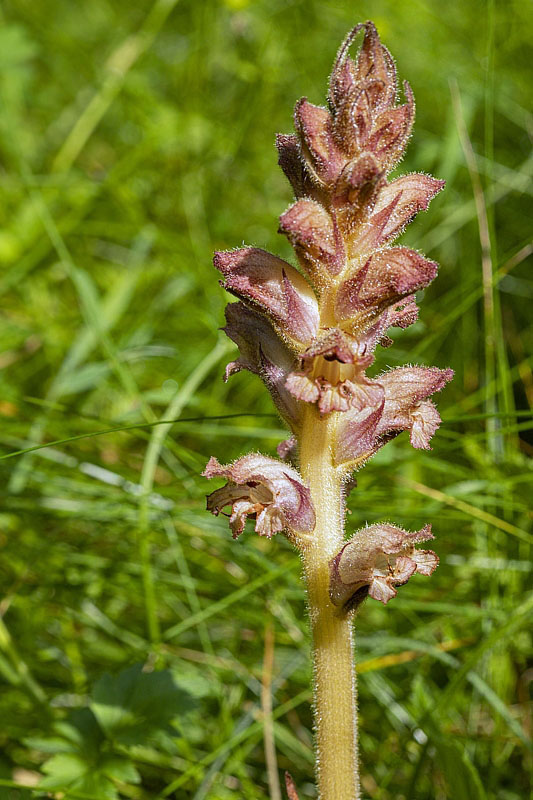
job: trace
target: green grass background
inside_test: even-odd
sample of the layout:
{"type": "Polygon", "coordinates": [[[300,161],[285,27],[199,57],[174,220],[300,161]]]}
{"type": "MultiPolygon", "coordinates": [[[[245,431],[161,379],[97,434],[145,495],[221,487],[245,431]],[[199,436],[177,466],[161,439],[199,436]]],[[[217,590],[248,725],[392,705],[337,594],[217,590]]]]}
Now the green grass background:
{"type": "Polygon", "coordinates": [[[233,543],[224,521],[203,512],[207,482],[199,476],[210,454],[225,462],[256,448],[271,455],[284,434],[259,380],[243,372],[225,385],[220,377],[234,350],[219,332],[227,299],[211,265],[212,251],[246,242],[292,258],[287,242],[277,235],[277,218],[292,198],[276,162],[274,134],[292,130],[292,108],[300,95],[323,103],[329,69],[339,43],[353,24],[371,17],[414,90],[418,108],[415,132],[400,171],[424,170],[447,180],[447,188],[403,237],[441,264],[440,277],[424,292],[420,321],[379,354],[377,368],[409,362],[453,367],[457,377],[438,399],[444,420],[431,453],[413,451],[403,437],[388,445],[362,472],[350,499],[349,528],[388,519],[412,530],[432,521],[442,565],[432,579],[414,578],[386,609],[370,600],[356,619],[364,794],[374,800],[522,800],[530,796],[533,581],[531,560],[532,424],[527,410],[533,398],[531,238],[532,195],[531,6],[530,1],[342,0],[159,0],[134,3],[117,0],[6,0],[0,5],[1,171],[0,231],[2,504],[0,511],[0,799],[47,796],[34,786],[43,767],[63,790],[77,783],[58,754],[77,712],[94,699],[94,683],[135,663],[167,669],[196,702],[167,730],[164,704],[154,701],[155,722],[126,744],[111,733],[91,750],[83,736],[74,746],[81,782],[66,797],[268,798],[261,702],[265,633],[271,627],[274,644],[272,699],[278,767],[292,771],[303,797],[314,798],[308,627],[298,559],[284,538],[264,542],[250,533],[233,543]],[[484,204],[490,238],[483,285],[479,219],[484,204]],[[475,155],[475,173],[467,168],[457,99],[475,155]],[[97,775],[111,760],[122,765],[107,783],[97,775]],[[58,442],[30,454],[9,456],[34,444],[58,442]],[[172,427],[152,422],[179,418],[172,427]]]}

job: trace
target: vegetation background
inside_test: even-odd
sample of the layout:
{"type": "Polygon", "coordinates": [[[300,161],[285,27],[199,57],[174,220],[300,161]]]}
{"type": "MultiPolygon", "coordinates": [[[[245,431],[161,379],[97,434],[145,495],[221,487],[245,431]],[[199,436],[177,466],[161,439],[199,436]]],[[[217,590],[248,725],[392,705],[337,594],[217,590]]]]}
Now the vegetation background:
{"type": "Polygon", "coordinates": [[[266,769],[265,745],[275,740],[278,768],[291,770],[304,798],[314,797],[308,629],[298,558],[282,536],[269,543],[249,534],[233,543],[225,523],[204,513],[205,480],[199,476],[211,453],[226,462],[254,448],[272,454],[283,433],[260,381],[243,372],[225,385],[220,376],[234,349],[219,333],[226,297],[211,265],[212,251],[251,243],[291,258],[289,244],[276,234],[277,219],[292,197],[275,159],[274,134],[292,130],[292,107],[301,95],[323,103],[328,75],[338,44],[355,23],[372,17],[418,99],[417,124],[401,171],[426,171],[447,180],[447,188],[403,238],[441,263],[440,276],[424,294],[420,321],[379,356],[377,368],[411,362],[453,367],[457,378],[438,400],[444,420],[431,453],[415,452],[401,436],[362,470],[350,499],[350,528],[387,518],[412,530],[431,520],[442,565],[432,578],[411,580],[387,609],[369,600],[356,620],[364,795],[375,800],[525,800],[531,790],[532,581],[531,530],[533,427],[527,410],[533,399],[531,236],[533,116],[530,109],[532,4],[527,0],[371,0],[154,0],[75,3],[65,0],[4,0],[0,12],[0,145],[2,168],[0,223],[2,505],[0,515],[0,798],[114,798],[276,798],[275,771],[266,769]]]}

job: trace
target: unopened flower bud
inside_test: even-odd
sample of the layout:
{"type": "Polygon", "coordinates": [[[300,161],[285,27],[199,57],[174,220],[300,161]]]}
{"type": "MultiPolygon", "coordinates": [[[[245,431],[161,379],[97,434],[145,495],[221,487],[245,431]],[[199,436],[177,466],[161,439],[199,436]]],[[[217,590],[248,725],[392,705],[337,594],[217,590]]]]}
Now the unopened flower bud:
{"type": "Polygon", "coordinates": [[[305,343],[313,337],[318,327],[319,318],[318,305],[314,292],[302,275],[293,267],[285,261],[259,248],[248,247],[237,250],[215,253],[214,264],[224,275],[226,289],[254,308],[266,314],[284,334],[299,343],[305,343]]]}

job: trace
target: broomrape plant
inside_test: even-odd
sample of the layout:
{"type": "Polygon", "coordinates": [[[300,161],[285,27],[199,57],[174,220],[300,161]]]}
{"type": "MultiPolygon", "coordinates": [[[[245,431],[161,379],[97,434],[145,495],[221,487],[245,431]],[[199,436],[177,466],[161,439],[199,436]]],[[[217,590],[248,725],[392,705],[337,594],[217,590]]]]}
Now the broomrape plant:
{"type": "MultiPolygon", "coordinates": [[[[430,440],[441,420],[431,397],[454,376],[451,369],[410,365],[392,369],[371,378],[367,373],[377,346],[390,346],[390,328],[406,328],[418,319],[415,293],[436,278],[437,265],[415,250],[391,244],[445,184],[426,174],[407,174],[389,181],[386,176],[401,161],[414,121],[414,99],[408,82],[403,85],[405,102],[399,104],[395,64],[371,22],[355,26],[341,46],[332,70],[326,107],[316,106],[303,97],[295,106],[295,134],[277,136],[279,163],[293,189],[296,200],[280,217],[280,232],[287,236],[296,254],[300,269],[254,246],[215,254],[214,263],[223,275],[223,286],[240,300],[227,306],[225,332],[237,345],[241,355],[226,368],[226,378],[244,368],[262,378],[292,435],[277,448],[281,460],[253,453],[225,467],[212,457],[203,475],[226,478],[227,484],[208,496],[207,507],[215,515],[230,508],[229,523],[234,539],[244,531],[247,517],[254,518],[256,533],[269,537],[282,531],[299,550],[303,561],[313,639],[313,674],[318,788],[322,800],[354,800],[359,797],[356,693],[352,633],[353,613],[368,596],[386,605],[415,573],[430,576],[439,563],[435,552],[416,548],[419,543],[433,538],[430,525],[411,533],[386,522],[365,527],[344,541],[345,498],[354,484],[353,473],[390,440],[407,430],[414,448],[430,449],[430,440]],[[358,33],[365,32],[356,61],[347,54],[358,33]]],[[[291,798],[297,795],[290,776],[286,784],[291,798]]]]}

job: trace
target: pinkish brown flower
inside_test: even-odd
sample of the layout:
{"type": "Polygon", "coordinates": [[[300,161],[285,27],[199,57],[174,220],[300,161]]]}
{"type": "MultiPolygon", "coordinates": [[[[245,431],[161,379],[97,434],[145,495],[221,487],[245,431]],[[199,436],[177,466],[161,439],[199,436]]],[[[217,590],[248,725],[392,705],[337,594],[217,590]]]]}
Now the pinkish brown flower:
{"type": "Polygon", "coordinates": [[[372,255],[355,271],[353,275],[341,284],[337,293],[335,310],[339,320],[345,320],[343,327],[349,322],[350,329],[353,333],[366,330],[386,309],[396,305],[398,301],[429,285],[437,273],[437,264],[426,259],[415,251],[405,247],[391,247],[380,251],[372,255]]]}
{"type": "Polygon", "coordinates": [[[400,177],[389,183],[382,182],[374,202],[368,205],[359,225],[354,226],[351,215],[346,218],[353,228],[348,234],[348,253],[350,257],[362,256],[396,239],[419,212],[427,210],[429,203],[444,187],[445,182],[421,173],[412,173],[400,177]]]}
{"type": "Polygon", "coordinates": [[[453,376],[453,370],[448,369],[444,370],[434,367],[424,367],[410,366],[391,370],[377,377],[375,381],[383,390],[383,402],[381,408],[363,418],[361,412],[349,411],[340,418],[337,433],[336,460],[338,464],[351,462],[354,467],[361,465],[381,447],[401,432],[409,430],[412,445],[417,448],[430,449],[429,441],[439,426],[441,421],[437,409],[428,398],[436,392],[441,390],[453,376]]]}
{"type": "Polygon", "coordinates": [[[334,411],[346,411],[351,408],[360,410],[367,406],[373,407],[383,405],[383,391],[379,384],[365,377],[364,370],[373,360],[372,352],[365,341],[356,340],[335,328],[325,332],[322,338],[316,340],[301,356],[301,370],[291,372],[286,381],[286,387],[294,396],[303,401],[317,404],[321,415],[334,411]]]}
{"type": "Polygon", "coordinates": [[[226,466],[222,465],[212,456],[203,473],[206,478],[221,477],[228,479],[228,484],[207,496],[207,509],[217,516],[226,506],[232,507],[229,522],[234,539],[243,532],[247,516],[255,517],[255,531],[261,535],[270,538],[277,532],[286,531],[290,534],[310,534],[315,526],[315,515],[310,496],[309,490],[305,487],[299,474],[295,469],[275,459],[258,454],[249,454],[226,466]]]}
{"type": "Polygon", "coordinates": [[[391,370],[376,378],[384,388],[385,396],[384,410],[376,429],[377,437],[383,436],[388,440],[401,431],[409,430],[411,443],[415,448],[430,449],[429,441],[442,422],[434,404],[428,400],[429,396],[441,390],[454,376],[453,370],[449,369],[442,370],[436,367],[407,366],[391,370]]]}
{"type": "MultiPolygon", "coordinates": [[[[349,35],[339,51],[330,82],[329,109],[313,105],[304,98],[297,104],[295,112],[295,126],[300,138],[301,152],[312,180],[323,189],[334,193],[347,182],[343,178],[350,174],[352,164],[364,155],[373,157],[379,171],[386,172],[400,159],[409,137],[414,115],[414,103],[409,84],[403,84],[407,103],[396,107],[397,80],[393,61],[388,51],[381,43],[373,24],[368,22],[355,28],[349,35]],[[364,29],[365,35],[356,64],[348,55],[348,50],[356,35],[364,29]]],[[[293,168],[289,173],[296,174],[293,168]]]]}
{"type": "Polygon", "coordinates": [[[288,210],[281,215],[279,231],[287,236],[295,251],[302,267],[319,286],[323,280],[322,275],[330,274],[335,275],[342,271],[346,261],[345,244],[334,218],[320,203],[309,198],[303,198],[294,203],[288,210]]]}
{"type": "Polygon", "coordinates": [[[433,550],[416,550],[415,545],[433,538],[430,524],[417,532],[410,533],[390,524],[381,523],[360,529],[343,547],[339,553],[330,563],[330,596],[333,604],[342,608],[346,611],[357,607],[368,595],[384,604],[397,595],[396,587],[405,584],[414,573],[430,576],[438,566],[439,560],[433,550]]]}
{"type": "MultiPolygon", "coordinates": [[[[243,301],[230,311],[226,331],[239,346],[242,356],[228,367],[227,375],[244,367],[262,376],[283,416],[296,434],[304,403],[316,404],[320,413],[351,412],[349,434],[344,437],[352,451],[355,437],[359,455],[376,431],[384,409],[384,390],[380,382],[365,376],[377,344],[391,345],[386,329],[411,325],[418,315],[414,293],[429,284],[436,275],[437,265],[412,249],[390,245],[417,212],[426,208],[445,183],[423,174],[408,174],[387,182],[387,174],[401,157],[411,128],[414,106],[410,89],[405,84],[406,104],[397,106],[397,78],[392,58],[380,41],[373,23],[368,22],[353,29],[338,53],[331,78],[328,107],[315,106],[303,97],[294,110],[297,135],[278,135],[279,162],[294,189],[297,200],[280,216],[280,232],[286,234],[310,283],[289,263],[254,246],[215,254],[214,264],[225,275],[224,287],[243,301]],[[349,46],[360,31],[365,33],[356,62],[348,56],[349,46]]],[[[392,419],[392,430],[409,427],[415,445],[423,447],[438,424],[433,407],[413,405],[413,411],[405,410],[401,419],[392,419]]]]}
{"type": "Polygon", "coordinates": [[[312,181],[305,166],[301,151],[300,141],[298,136],[294,134],[277,134],[276,139],[276,146],[278,150],[278,163],[289,181],[297,198],[306,196],[315,199],[320,199],[321,195],[319,191],[312,181]]]}

